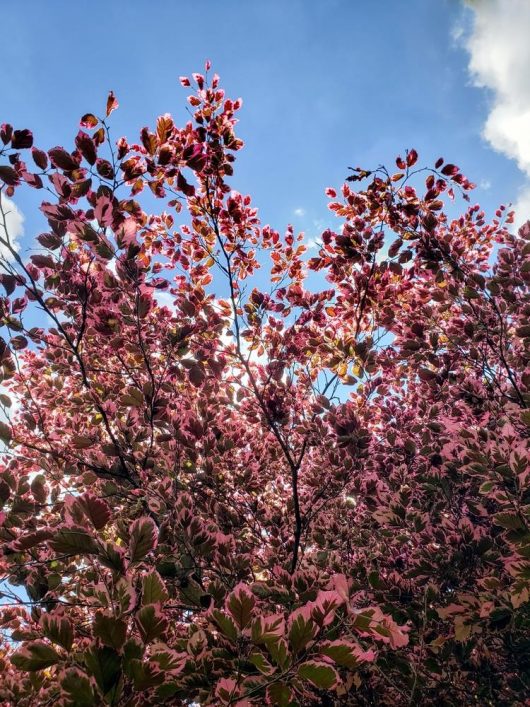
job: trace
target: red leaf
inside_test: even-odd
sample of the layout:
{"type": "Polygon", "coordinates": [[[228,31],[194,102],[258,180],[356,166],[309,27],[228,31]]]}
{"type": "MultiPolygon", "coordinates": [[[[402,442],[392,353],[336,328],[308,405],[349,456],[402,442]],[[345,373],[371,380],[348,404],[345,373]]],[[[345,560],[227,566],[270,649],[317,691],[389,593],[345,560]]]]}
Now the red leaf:
{"type": "Polygon", "coordinates": [[[80,127],[92,128],[96,127],[99,121],[94,114],[90,113],[86,113],[88,114],[83,115],[80,121],[80,127]]]}
{"type": "Polygon", "coordinates": [[[108,95],[106,107],[106,116],[108,117],[114,110],[118,108],[119,104],[115,96],[113,91],[110,91],[108,95]]]}
{"type": "Polygon", "coordinates": [[[181,172],[179,172],[177,178],[177,188],[181,191],[187,196],[192,196],[195,194],[195,190],[194,186],[190,185],[183,176],[181,172]]]}
{"type": "Polygon", "coordinates": [[[53,269],[55,264],[54,260],[53,260],[52,256],[48,255],[31,255],[31,260],[34,265],[39,268],[46,268],[53,269]]]}
{"type": "Polygon", "coordinates": [[[94,211],[94,215],[100,226],[105,227],[111,225],[113,218],[113,212],[112,203],[109,197],[103,196],[97,200],[96,207],[94,211]]]}
{"type": "Polygon", "coordinates": [[[23,149],[32,147],[33,143],[33,135],[31,131],[27,129],[17,130],[14,131],[11,143],[13,149],[23,149]]]}
{"type": "Polygon", "coordinates": [[[188,376],[191,383],[196,387],[200,387],[203,382],[205,378],[205,374],[203,366],[198,363],[193,364],[188,371],[188,376]]]}
{"type": "Polygon", "coordinates": [[[4,183],[8,185],[15,186],[20,183],[19,176],[15,169],[7,165],[0,165],[0,178],[4,183]]]}
{"type": "Polygon", "coordinates": [[[110,162],[106,159],[98,158],[96,161],[96,169],[99,175],[106,179],[113,179],[115,175],[114,174],[114,170],[110,162]]]}
{"type": "Polygon", "coordinates": [[[90,492],[86,492],[77,498],[77,501],[83,510],[83,512],[97,530],[101,530],[109,521],[112,516],[111,509],[106,501],[97,497],[90,492]]]}
{"type": "Polygon", "coordinates": [[[58,168],[67,171],[72,171],[78,168],[78,163],[72,156],[72,155],[63,148],[58,146],[49,150],[48,154],[53,165],[58,168]]]}
{"type": "Polygon", "coordinates": [[[407,164],[408,167],[412,167],[417,162],[418,158],[418,154],[416,150],[415,149],[411,149],[408,153],[406,158],[407,164]]]}
{"type": "Polygon", "coordinates": [[[13,129],[11,125],[4,122],[0,127],[0,139],[5,146],[11,141],[13,133],[13,129]]]}
{"type": "Polygon", "coordinates": [[[182,157],[190,168],[196,171],[202,170],[206,164],[206,155],[203,151],[203,147],[199,142],[186,148],[183,152],[182,157]]]}
{"type": "Polygon", "coordinates": [[[45,170],[48,165],[48,157],[45,151],[41,150],[37,148],[33,147],[32,150],[32,157],[35,163],[40,169],[45,170]]]}
{"type": "Polygon", "coordinates": [[[450,163],[445,165],[441,171],[441,173],[447,176],[453,176],[457,174],[459,170],[459,168],[455,165],[450,163]]]}
{"type": "Polygon", "coordinates": [[[94,165],[97,158],[97,154],[96,147],[93,141],[90,136],[82,131],[79,131],[77,136],[75,140],[76,146],[80,151],[89,164],[94,165]]]}
{"type": "Polygon", "coordinates": [[[15,276],[6,274],[5,272],[0,275],[0,283],[4,286],[7,296],[11,295],[15,289],[17,283],[17,279],[15,276]]]}

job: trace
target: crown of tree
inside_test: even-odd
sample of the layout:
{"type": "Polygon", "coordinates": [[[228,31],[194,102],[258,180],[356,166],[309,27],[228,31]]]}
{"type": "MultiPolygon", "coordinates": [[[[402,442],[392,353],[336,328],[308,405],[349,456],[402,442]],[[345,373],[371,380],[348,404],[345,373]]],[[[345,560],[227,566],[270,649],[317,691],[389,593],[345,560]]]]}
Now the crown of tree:
{"type": "MultiPolygon", "coordinates": [[[[73,149],[34,147],[31,131],[0,127],[1,323],[0,355],[3,452],[0,465],[0,624],[2,629],[0,701],[1,705],[279,705],[525,705],[530,687],[529,636],[530,223],[514,236],[507,227],[513,216],[502,206],[490,223],[478,205],[464,204],[461,215],[449,216],[446,200],[466,198],[473,186],[457,167],[440,159],[430,168],[420,168],[414,149],[396,160],[397,171],[353,169],[340,190],[326,190],[336,226],[323,232],[314,250],[290,226],[283,235],[261,222],[252,201],[229,186],[241,141],[234,132],[241,101],[228,99],[207,66],[206,74],[180,79],[189,88],[190,121],[180,129],[166,113],[133,144],[111,138],[111,114],[119,104],[111,92],[104,116],[84,115],[73,149]],[[8,234],[6,212],[17,189],[30,186],[44,194],[41,210],[49,226],[30,257],[20,254],[8,234]]],[[[271,179],[280,161],[271,154],[271,179]]]]}

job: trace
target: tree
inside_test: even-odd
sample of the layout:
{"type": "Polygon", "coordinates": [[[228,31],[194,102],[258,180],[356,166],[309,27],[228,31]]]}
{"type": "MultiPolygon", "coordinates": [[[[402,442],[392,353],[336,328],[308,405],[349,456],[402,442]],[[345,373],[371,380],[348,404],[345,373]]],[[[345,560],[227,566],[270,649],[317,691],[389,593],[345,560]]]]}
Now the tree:
{"type": "Polygon", "coordinates": [[[25,185],[47,192],[41,208],[49,226],[29,260],[18,253],[5,230],[2,240],[1,363],[5,417],[0,433],[5,445],[0,473],[3,649],[0,699],[4,705],[357,705],[524,704],[529,688],[529,583],[530,223],[513,236],[507,228],[512,216],[502,206],[491,224],[476,204],[451,220],[444,201],[468,194],[473,186],[456,166],[439,159],[433,168],[419,169],[414,149],[397,159],[398,172],[353,170],[340,191],[326,190],[338,227],[324,232],[313,258],[290,226],[284,235],[261,223],[249,197],[230,190],[235,154],[243,145],[234,132],[240,102],[227,99],[208,69],[193,76],[192,119],[180,129],[166,114],[134,144],[110,138],[109,119],[118,102],[110,93],[104,118],[83,115],[74,148],[36,149],[31,131],[1,126],[1,212],[6,226],[6,198],[25,185]]]}

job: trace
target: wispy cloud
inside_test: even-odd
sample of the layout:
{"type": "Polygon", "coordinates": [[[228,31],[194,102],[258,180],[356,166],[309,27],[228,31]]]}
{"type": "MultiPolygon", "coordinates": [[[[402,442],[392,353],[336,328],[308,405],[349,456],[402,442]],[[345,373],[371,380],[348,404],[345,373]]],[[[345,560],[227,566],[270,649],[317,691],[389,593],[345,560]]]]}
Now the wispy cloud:
{"type": "Polygon", "coordinates": [[[305,234],[304,244],[309,250],[317,248],[321,242],[321,234],[328,226],[327,222],[321,218],[313,218],[312,221],[312,227],[309,234],[305,234]]]}
{"type": "MultiPolygon", "coordinates": [[[[0,193],[0,199],[1,211],[5,216],[5,226],[3,217],[0,212],[0,238],[4,240],[9,240],[16,250],[20,247],[18,242],[24,231],[23,225],[24,217],[13,201],[0,193]]],[[[6,247],[0,244],[0,255],[10,259],[10,254],[6,247]]]]}
{"type": "Polygon", "coordinates": [[[493,148],[515,161],[526,178],[515,203],[516,222],[520,224],[530,218],[530,83],[528,79],[530,63],[530,0],[470,0],[466,3],[472,13],[471,31],[462,33],[458,27],[454,36],[462,41],[469,54],[469,71],[475,85],[491,91],[491,106],[483,131],[483,136],[493,148]]]}
{"type": "Polygon", "coordinates": [[[304,208],[299,207],[295,209],[294,210],[294,215],[298,217],[302,217],[305,216],[306,212],[304,208]]]}

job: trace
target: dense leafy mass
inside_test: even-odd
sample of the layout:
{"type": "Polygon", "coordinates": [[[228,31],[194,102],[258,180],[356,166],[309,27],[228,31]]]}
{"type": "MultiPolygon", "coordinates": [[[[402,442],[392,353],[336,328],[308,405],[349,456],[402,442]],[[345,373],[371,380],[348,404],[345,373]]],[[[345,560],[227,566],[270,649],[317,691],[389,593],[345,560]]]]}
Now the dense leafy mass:
{"type": "Polygon", "coordinates": [[[4,390],[0,479],[1,705],[361,705],[525,705],[530,686],[530,464],[530,223],[513,236],[507,226],[512,217],[502,206],[491,224],[477,205],[466,204],[454,219],[447,214],[448,200],[466,198],[473,186],[455,165],[440,161],[420,170],[414,149],[397,159],[397,171],[354,169],[339,192],[326,190],[337,227],[324,232],[315,251],[290,227],[283,235],[261,223],[250,198],[233,191],[229,183],[241,141],[234,132],[240,101],[227,99],[207,65],[207,74],[180,79],[190,90],[191,121],[179,129],[168,114],[141,131],[138,143],[112,139],[109,127],[117,101],[111,92],[104,117],[84,115],[73,148],[37,149],[29,129],[0,128],[0,191],[4,226],[9,198],[26,185],[43,192],[42,212],[49,226],[27,260],[3,233],[0,362],[4,390]]]}

